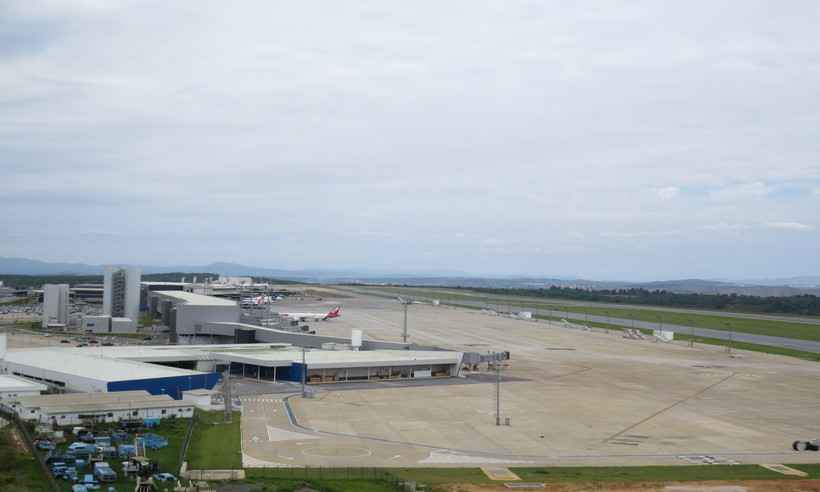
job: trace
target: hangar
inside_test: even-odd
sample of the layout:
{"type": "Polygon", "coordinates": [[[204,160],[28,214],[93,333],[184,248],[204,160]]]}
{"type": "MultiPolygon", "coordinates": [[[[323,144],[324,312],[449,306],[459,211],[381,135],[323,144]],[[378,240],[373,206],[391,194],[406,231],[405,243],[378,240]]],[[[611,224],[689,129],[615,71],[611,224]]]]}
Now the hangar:
{"type": "Polygon", "coordinates": [[[219,374],[144,363],[110,357],[100,348],[93,348],[86,350],[70,347],[49,347],[45,348],[15,349],[8,350],[0,362],[0,373],[18,376],[45,384],[51,388],[64,391],[93,393],[135,390],[144,390],[153,395],[168,395],[175,399],[181,399],[183,391],[194,389],[211,389],[218,382],[219,374]]]}

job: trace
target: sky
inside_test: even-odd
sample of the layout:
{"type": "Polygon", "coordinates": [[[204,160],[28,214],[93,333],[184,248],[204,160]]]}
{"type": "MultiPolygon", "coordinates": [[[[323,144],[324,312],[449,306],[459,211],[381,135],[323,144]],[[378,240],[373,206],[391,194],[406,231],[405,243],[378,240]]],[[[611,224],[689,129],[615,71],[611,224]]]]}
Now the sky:
{"type": "Polygon", "coordinates": [[[564,2],[398,1],[66,1],[6,0],[0,3],[0,255],[55,261],[173,265],[227,261],[274,268],[359,269],[400,272],[545,275],[597,279],[650,280],[681,278],[739,279],[820,274],[820,11],[815,1],[564,2]]]}

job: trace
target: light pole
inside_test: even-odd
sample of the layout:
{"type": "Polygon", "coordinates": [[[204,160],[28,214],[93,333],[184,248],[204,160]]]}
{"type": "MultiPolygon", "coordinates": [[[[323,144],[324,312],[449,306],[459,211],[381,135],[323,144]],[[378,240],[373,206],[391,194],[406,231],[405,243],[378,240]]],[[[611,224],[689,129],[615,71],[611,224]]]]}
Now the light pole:
{"type": "Polygon", "coordinates": [[[302,356],[302,368],[301,381],[302,399],[306,398],[306,374],[307,370],[306,365],[306,361],[305,348],[301,346],[302,356]]]}
{"type": "Polygon", "coordinates": [[[689,318],[690,328],[690,342],[689,344],[690,348],[694,348],[695,330],[693,321],[689,318]]]}
{"type": "Polygon", "coordinates": [[[403,343],[407,343],[408,336],[407,325],[408,307],[408,303],[405,302],[403,305],[403,312],[404,310],[403,317],[403,343]]]}
{"type": "Polygon", "coordinates": [[[408,336],[408,327],[407,323],[408,313],[408,305],[412,303],[413,301],[401,297],[397,297],[397,299],[403,306],[403,336],[402,334],[403,343],[407,344],[408,336]]]}
{"type": "Polygon", "coordinates": [[[496,426],[501,426],[501,412],[500,414],[501,406],[501,373],[500,354],[496,353],[495,355],[496,383],[496,426]]]}
{"type": "Polygon", "coordinates": [[[226,423],[232,423],[232,400],[230,374],[231,368],[231,364],[230,360],[227,361],[225,376],[223,393],[224,401],[224,419],[226,423]]]}

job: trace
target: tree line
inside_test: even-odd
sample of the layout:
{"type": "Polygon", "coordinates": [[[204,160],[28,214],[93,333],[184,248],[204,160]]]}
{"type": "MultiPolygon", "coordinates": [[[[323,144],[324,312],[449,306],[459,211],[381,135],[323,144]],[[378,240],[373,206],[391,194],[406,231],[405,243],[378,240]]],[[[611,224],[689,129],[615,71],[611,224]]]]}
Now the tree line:
{"type": "Polygon", "coordinates": [[[677,293],[664,290],[650,290],[639,288],[590,290],[578,288],[552,286],[548,288],[462,288],[466,290],[489,294],[522,296],[634,305],[640,305],[718,310],[765,314],[782,314],[815,316],[820,315],[820,297],[812,295],[799,295],[784,297],[767,297],[733,294],[717,294],[677,293]]]}

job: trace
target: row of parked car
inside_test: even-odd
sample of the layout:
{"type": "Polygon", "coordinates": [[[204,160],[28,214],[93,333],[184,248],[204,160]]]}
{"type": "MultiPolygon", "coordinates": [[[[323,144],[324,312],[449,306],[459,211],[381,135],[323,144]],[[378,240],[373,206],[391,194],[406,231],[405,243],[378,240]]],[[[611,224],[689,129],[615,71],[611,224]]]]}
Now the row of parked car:
{"type": "Polygon", "coordinates": [[[146,477],[153,475],[155,481],[175,481],[176,477],[168,473],[160,473],[156,464],[143,457],[137,457],[137,446],[153,449],[166,446],[168,441],[155,434],[148,434],[135,438],[133,444],[127,430],[128,423],[121,424],[127,427],[105,435],[95,435],[89,430],[82,427],[75,427],[71,434],[77,438],[61,454],[55,453],[56,447],[55,442],[48,440],[40,440],[35,443],[39,449],[49,451],[45,461],[55,478],[74,482],[73,491],[97,490],[106,483],[116,482],[119,477],[108,461],[114,459],[126,459],[122,463],[122,471],[125,475],[136,474],[146,477]],[[89,464],[92,467],[89,474],[87,469],[89,464]]]}

